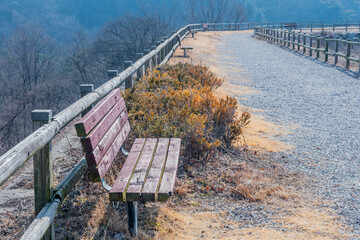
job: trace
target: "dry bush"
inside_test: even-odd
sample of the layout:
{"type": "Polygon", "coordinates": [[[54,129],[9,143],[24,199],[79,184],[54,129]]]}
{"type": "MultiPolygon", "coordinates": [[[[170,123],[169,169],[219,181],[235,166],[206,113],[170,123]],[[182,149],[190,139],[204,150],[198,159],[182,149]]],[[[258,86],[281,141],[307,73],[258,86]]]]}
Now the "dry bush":
{"type": "Polygon", "coordinates": [[[206,159],[217,149],[221,146],[230,147],[232,142],[236,140],[242,133],[242,129],[249,123],[250,113],[244,113],[238,118],[236,113],[237,103],[236,98],[228,97],[219,100],[214,96],[213,91],[223,83],[223,79],[217,78],[207,67],[184,64],[179,64],[172,66],[166,66],[153,71],[142,79],[130,90],[126,90],[124,96],[128,106],[130,120],[133,127],[132,137],[180,137],[185,148],[185,155],[190,158],[199,159],[206,159]]]}
{"type": "Polygon", "coordinates": [[[191,65],[186,63],[184,64],[170,65],[166,65],[160,68],[162,71],[166,72],[174,79],[176,79],[181,82],[183,86],[187,85],[193,87],[199,84],[204,87],[209,87],[210,91],[214,91],[223,84],[224,80],[225,79],[217,77],[214,73],[209,70],[209,67],[205,66],[197,65],[191,65]]]}

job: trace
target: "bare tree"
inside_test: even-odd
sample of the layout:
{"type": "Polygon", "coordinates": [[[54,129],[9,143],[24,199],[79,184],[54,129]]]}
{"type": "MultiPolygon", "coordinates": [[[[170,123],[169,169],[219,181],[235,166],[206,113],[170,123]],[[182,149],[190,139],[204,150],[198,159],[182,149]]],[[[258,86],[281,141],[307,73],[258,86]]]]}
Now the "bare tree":
{"type": "Polygon", "coordinates": [[[55,46],[50,38],[44,35],[39,27],[30,24],[25,26],[21,26],[5,39],[0,63],[1,67],[1,71],[0,76],[1,80],[0,93],[1,98],[0,109],[0,131],[2,143],[6,148],[14,144],[31,132],[30,112],[36,108],[51,108],[53,102],[60,101],[55,93],[50,94],[56,85],[54,77],[57,73],[57,56],[55,53],[55,46]]]}
{"type": "Polygon", "coordinates": [[[239,23],[244,22],[247,16],[244,6],[240,1],[234,0],[186,0],[186,6],[184,9],[183,17],[190,23],[217,23],[224,22],[239,23]]]}
{"type": "Polygon", "coordinates": [[[4,56],[9,63],[12,69],[22,81],[24,85],[22,85],[24,92],[28,91],[37,86],[37,84],[47,78],[50,73],[53,69],[55,61],[54,46],[50,38],[46,37],[42,32],[40,28],[34,25],[26,25],[19,28],[15,31],[6,39],[5,54],[4,56]]]}
{"type": "Polygon", "coordinates": [[[78,73],[79,73],[81,79],[81,83],[92,83],[90,71],[91,65],[91,59],[90,55],[91,55],[90,43],[88,38],[84,31],[79,30],[75,34],[73,38],[73,43],[70,50],[69,56],[70,66],[78,73]]]}
{"type": "Polygon", "coordinates": [[[162,20],[159,16],[153,15],[151,16],[136,17],[134,16],[126,16],[109,23],[104,27],[99,37],[95,43],[94,51],[95,51],[101,55],[104,62],[108,68],[113,67],[118,67],[123,65],[123,61],[132,59],[137,52],[142,52],[149,47],[168,32],[170,22],[162,20]]]}

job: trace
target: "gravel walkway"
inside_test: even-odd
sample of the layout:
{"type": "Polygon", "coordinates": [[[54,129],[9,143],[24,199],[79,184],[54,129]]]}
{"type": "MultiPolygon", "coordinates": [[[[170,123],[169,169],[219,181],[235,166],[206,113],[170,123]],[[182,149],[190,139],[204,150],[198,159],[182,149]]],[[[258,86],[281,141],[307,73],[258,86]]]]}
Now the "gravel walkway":
{"type": "Polygon", "coordinates": [[[286,126],[297,125],[292,134],[280,136],[279,140],[284,141],[294,146],[295,150],[287,153],[286,164],[293,169],[301,170],[318,179],[315,191],[322,195],[325,199],[331,201],[330,206],[344,216],[348,224],[354,229],[353,233],[360,235],[360,165],[359,161],[360,133],[360,80],[352,77],[338,70],[311,60],[262,41],[253,39],[249,33],[238,33],[222,36],[222,44],[216,47],[221,53],[219,58],[227,61],[222,63],[224,68],[232,64],[242,64],[241,68],[246,71],[230,73],[230,81],[236,84],[236,79],[248,77],[251,81],[243,84],[260,91],[260,94],[249,95],[241,103],[247,106],[265,110],[264,114],[269,121],[286,126]]]}

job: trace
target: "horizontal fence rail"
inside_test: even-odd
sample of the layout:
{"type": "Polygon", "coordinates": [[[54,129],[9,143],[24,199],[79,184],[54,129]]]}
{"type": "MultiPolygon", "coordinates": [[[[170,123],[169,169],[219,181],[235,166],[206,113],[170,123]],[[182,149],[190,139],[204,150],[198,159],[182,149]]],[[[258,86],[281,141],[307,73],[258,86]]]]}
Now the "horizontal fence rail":
{"type": "Polygon", "coordinates": [[[329,56],[333,57],[333,64],[335,65],[339,63],[339,57],[344,59],[343,67],[347,70],[349,70],[352,62],[358,64],[358,72],[360,75],[360,39],[356,37],[347,40],[331,37],[325,37],[320,34],[315,35],[310,33],[295,32],[291,30],[277,29],[260,26],[254,28],[254,35],[256,38],[278,44],[285,47],[293,50],[299,53],[313,57],[319,60],[322,58],[325,63],[329,63],[329,56]]]}
{"type": "MultiPolygon", "coordinates": [[[[81,114],[86,113],[96,102],[100,100],[115,88],[125,86],[125,88],[131,88],[134,75],[138,78],[142,76],[146,71],[160,65],[166,64],[187,34],[202,31],[235,31],[255,29],[255,35],[259,38],[276,41],[288,44],[291,43],[289,39],[285,39],[276,34],[276,40],[273,35],[275,33],[268,30],[277,30],[274,28],[280,28],[282,32],[289,28],[303,28],[311,26],[311,30],[316,27],[321,27],[325,28],[329,26],[344,27],[347,29],[351,26],[357,26],[360,30],[360,24],[353,22],[324,24],[320,22],[316,23],[299,22],[295,23],[265,23],[254,22],[250,23],[208,23],[190,24],[180,29],[161,41],[157,42],[157,46],[152,46],[150,50],[145,50],[144,53],[138,53],[139,58],[136,62],[126,61],[125,63],[126,69],[118,74],[118,71],[112,70],[108,72],[111,79],[93,91],[93,86],[83,85],[82,94],[81,98],[57,114],[49,121],[39,121],[35,124],[37,127],[34,132],[0,157],[0,187],[8,179],[25,163],[32,157],[35,156],[41,160],[44,154],[49,154],[52,139],[66,126],[74,119],[81,114]]],[[[57,211],[68,194],[86,171],[88,167],[85,159],[81,159],[73,168],[69,174],[55,187],[50,186],[51,190],[51,196],[39,211],[35,211],[36,217],[21,239],[40,239],[46,234],[50,234],[49,230],[57,213],[57,211]]],[[[348,56],[349,62],[352,58],[348,56]]],[[[328,52],[327,49],[322,52],[328,52]]],[[[338,53],[337,56],[343,56],[338,53]]],[[[40,111],[40,115],[44,112],[40,111]]],[[[52,180],[48,183],[52,184],[52,180]]]]}
{"type": "Polygon", "coordinates": [[[296,29],[300,31],[301,33],[304,29],[305,30],[312,32],[315,30],[317,30],[321,29],[322,31],[329,30],[335,31],[338,30],[343,30],[346,32],[350,30],[355,30],[360,31],[360,21],[344,21],[340,22],[291,22],[283,23],[285,22],[275,23],[267,23],[265,24],[261,23],[254,27],[260,27],[258,26],[269,28],[285,29],[289,29],[291,30],[296,29]]]}

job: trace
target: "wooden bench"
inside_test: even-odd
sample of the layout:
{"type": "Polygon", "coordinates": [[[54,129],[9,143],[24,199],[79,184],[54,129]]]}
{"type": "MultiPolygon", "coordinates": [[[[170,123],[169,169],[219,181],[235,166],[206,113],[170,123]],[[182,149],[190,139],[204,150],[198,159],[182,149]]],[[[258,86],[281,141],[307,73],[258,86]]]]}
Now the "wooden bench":
{"type": "Polygon", "coordinates": [[[189,50],[193,50],[193,47],[185,46],[181,47],[182,50],[184,50],[184,57],[187,57],[187,53],[186,55],[188,49],[189,50]]]}
{"type": "Polygon", "coordinates": [[[122,147],[130,131],[130,125],[124,100],[119,89],[115,89],[98,103],[75,125],[78,136],[81,137],[81,142],[86,155],[85,155],[89,168],[92,182],[101,182],[103,186],[109,193],[110,201],[116,202],[121,201],[127,202],[129,231],[131,235],[137,235],[137,201],[166,201],[172,194],[174,187],[178,164],[181,140],[177,138],[137,138],[134,142],[129,153],[122,147]],[[111,187],[105,182],[104,178],[114,159],[120,150],[123,154],[127,155],[127,159],[121,169],[113,186],[111,187]]]}
{"type": "Polygon", "coordinates": [[[203,23],[202,26],[204,31],[208,30],[208,26],[207,23],[203,23]]]}

